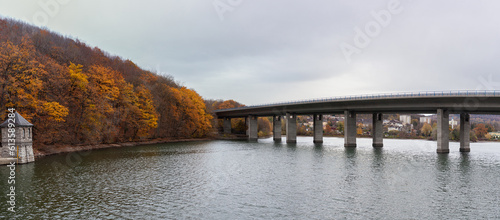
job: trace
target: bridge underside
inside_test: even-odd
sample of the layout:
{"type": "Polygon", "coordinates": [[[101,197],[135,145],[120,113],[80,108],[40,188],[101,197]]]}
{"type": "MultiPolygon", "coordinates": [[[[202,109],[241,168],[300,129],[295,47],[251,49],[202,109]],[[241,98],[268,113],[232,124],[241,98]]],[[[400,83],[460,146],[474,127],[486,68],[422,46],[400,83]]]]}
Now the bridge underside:
{"type": "Polygon", "coordinates": [[[460,114],[460,152],[470,152],[470,142],[469,138],[470,130],[470,114],[500,114],[500,97],[497,96],[493,97],[458,97],[419,97],[384,99],[354,100],[331,101],[308,103],[295,103],[280,105],[238,108],[239,109],[220,110],[216,112],[218,118],[224,118],[224,132],[230,131],[230,123],[225,122],[231,118],[239,118],[244,117],[248,119],[249,127],[249,140],[257,140],[257,117],[273,117],[273,132],[275,141],[281,141],[281,119],[284,115],[286,130],[286,139],[287,143],[295,143],[297,134],[296,115],[312,115],[314,119],[314,143],[323,143],[323,115],[336,115],[343,114],[345,119],[344,126],[344,133],[345,147],[356,147],[356,135],[357,131],[356,120],[356,114],[373,114],[373,147],[383,147],[383,129],[382,120],[383,114],[396,113],[437,114],[437,153],[449,153],[449,136],[448,123],[450,114],[460,114]]]}
{"type": "Polygon", "coordinates": [[[288,113],[292,113],[296,115],[307,115],[320,114],[327,115],[344,114],[345,111],[352,111],[358,114],[387,113],[395,113],[436,114],[438,109],[446,109],[449,114],[458,114],[462,113],[479,114],[500,114],[500,95],[493,97],[448,97],[444,98],[428,97],[399,98],[395,99],[369,100],[354,100],[307,103],[303,103],[280,105],[275,105],[256,107],[252,107],[224,110],[218,110],[216,113],[219,118],[228,117],[241,118],[249,115],[253,115],[261,117],[270,117],[276,115],[285,115],[288,113]]]}

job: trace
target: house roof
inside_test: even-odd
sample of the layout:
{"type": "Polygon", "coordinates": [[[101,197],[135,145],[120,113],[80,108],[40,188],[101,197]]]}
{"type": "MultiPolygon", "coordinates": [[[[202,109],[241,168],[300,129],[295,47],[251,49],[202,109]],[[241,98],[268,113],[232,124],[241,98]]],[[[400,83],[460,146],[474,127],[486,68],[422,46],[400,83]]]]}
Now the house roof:
{"type": "MultiPolygon", "coordinates": [[[[23,117],[19,114],[20,113],[15,112],[15,122],[13,123],[15,126],[16,127],[31,127],[34,125],[29,122],[23,117]]],[[[0,123],[0,127],[8,127],[9,122],[10,123],[8,119],[6,121],[1,124],[0,123]]]]}

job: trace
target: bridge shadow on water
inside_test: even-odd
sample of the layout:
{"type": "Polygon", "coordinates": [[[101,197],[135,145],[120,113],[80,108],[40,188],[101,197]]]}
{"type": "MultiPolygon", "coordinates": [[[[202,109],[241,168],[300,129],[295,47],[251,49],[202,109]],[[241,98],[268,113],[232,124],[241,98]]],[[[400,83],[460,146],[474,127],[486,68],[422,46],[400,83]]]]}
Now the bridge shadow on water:
{"type": "Polygon", "coordinates": [[[380,168],[383,164],[384,166],[384,157],[383,148],[373,148],[373,167],[375,167],[380,168]]]}
{"type": "Polygon", "coordinates": [[[444,172],[449,170],[450,169],[449,156],[448,154],[438,154],[437,156],[436,167],[439,171],[444,172]]]}
{"type": "Polygon", "coordinates": [[[356,158],[356,148],[354,147],[348,147],[350,148],[345,148],[344,153],[344,154],[346,157],[347,158],[356,158]]]}

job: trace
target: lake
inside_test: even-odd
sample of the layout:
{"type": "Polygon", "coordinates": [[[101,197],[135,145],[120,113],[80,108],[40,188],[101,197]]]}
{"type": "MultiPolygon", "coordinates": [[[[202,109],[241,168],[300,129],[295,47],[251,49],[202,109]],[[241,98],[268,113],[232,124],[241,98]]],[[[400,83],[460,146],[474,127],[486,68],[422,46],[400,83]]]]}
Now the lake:
{"type": "Polygon", "coordinates": [[[258,143],[249,143],[245,141],[211,141],[176,143],[96,150],[85,152],[50,156],[39,159],[34,163],[17,166],[16,183],[16,215],[7,212],[8,167],[0,166],[0,186],[2,190],[0,218],[37,219],[265,219],[500,219],[500,143],[471,143],[471,153],[460,153],[458,142],[450,142],[450,154],[436,154],[436,142],[423,140],[407,140],[385,139],[383,149],[371,148],[372,140],[367,138],[357,138],[358,147],[354,149],[345,149],[343,138],[324,138],[324,144],[313,144],[312,137],[298,137],[297,144],[273,143],[272,138],[260,139],[258,143]]]}

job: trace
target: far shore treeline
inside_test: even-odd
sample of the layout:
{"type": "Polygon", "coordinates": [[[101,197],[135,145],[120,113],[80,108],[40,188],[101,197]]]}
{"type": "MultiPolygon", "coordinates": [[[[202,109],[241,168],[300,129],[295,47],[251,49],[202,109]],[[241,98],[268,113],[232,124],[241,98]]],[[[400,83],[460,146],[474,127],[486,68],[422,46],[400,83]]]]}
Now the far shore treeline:
{"type": "Polygon", "coordinates": [[[63,144],[69,145],[110,143],[165,138],[198,138],[210,136],[214,133],[213,109],[233,106],[228,102],[205,100],[195,91],[182,86],[171,77],[157,74],[140,68],[130,60],[125,60],[117,56],[112,56],[96,47],[92,48],[82,42],[18,21],[0,18],[0,107],[4,108],[0,113],[0,119],[6,119],[6,108],[13,107],[28,120],[34,124],[35,148],[46,145],[63,144]]]}

